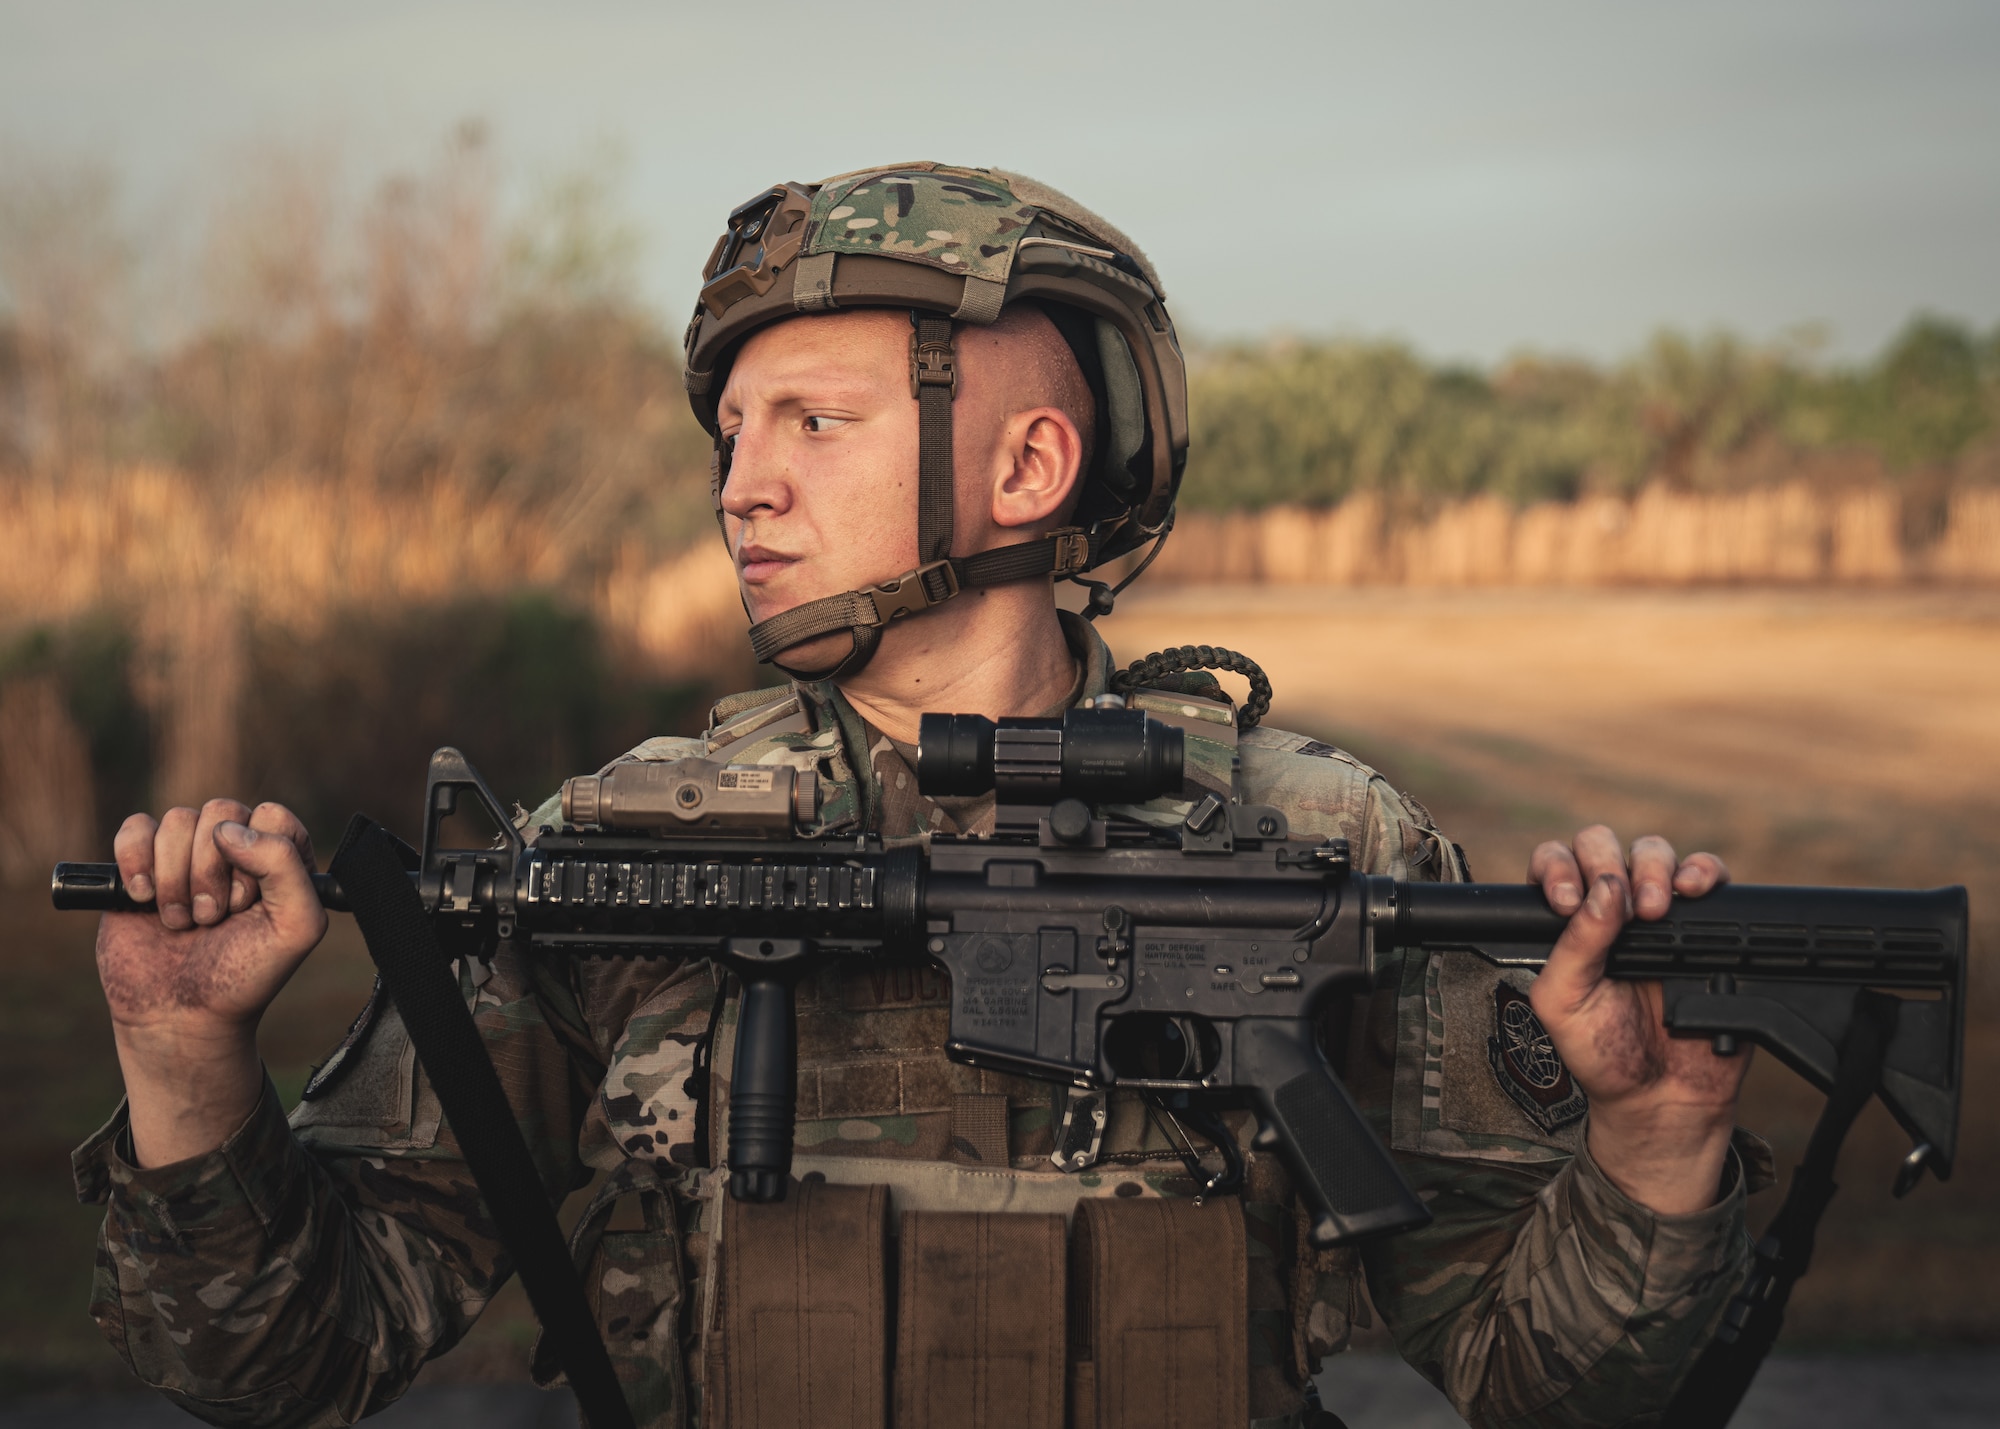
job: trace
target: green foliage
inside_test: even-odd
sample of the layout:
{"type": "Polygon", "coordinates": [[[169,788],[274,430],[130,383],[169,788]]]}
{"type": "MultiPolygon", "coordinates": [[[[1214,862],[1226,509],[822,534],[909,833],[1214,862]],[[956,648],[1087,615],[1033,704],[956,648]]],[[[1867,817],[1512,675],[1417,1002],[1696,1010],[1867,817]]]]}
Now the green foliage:
{"type": "Polygon", "coordinates": [[[532,807],[572,774],[589,772],[646,737],[695,727],[714,691],[695,683],[665,682],[638,675],[608,649],[593,619],[544,591],[522,590],[500,600],[461,600],[384,616],[350,612],[310,642],[273,630],[252,641],[250,685],[255,703],[242,724],[248,783],[258,798],[277,799],[297,811],[320,840],[335,839],[350,813],[362,810],[415,841],[426,764],[434,748],[451,743],[469,756],[501,796],[532,807]]]}
{"type": "Polygon", "coordinates": [[[1518,503],[1572,497],[1584,491],[1628,492],[1653,479],[1690,487],[1725,487],[1753,480],[1759,452],[1798,454],[1844,448],[1873,453],[1893,477],[1954,461],[1987,438],[2000,418],[2000,328],[1982,340],[1961,324],[1921,315],[1872,362],[1847,370],[1818,367],[1796,348],[1759,349],[1723,334],[1701,339],[1663,332],[1635,358],[1611,368],[1532,357],[1515,358],[1490,374],[1427,364],[1405,346],[1387,343],[1291,343],[1232,347],[1196,355],[1190,384],[1194,444],[1183,504],[1194,509],[1254,509],[1279,503],[1330,504],[1362,490],[1409,503],[1487,492],[1518,503]]]}
{"type": "Polygon", "coordinates": [[[60,627],[40,626],[17,636],[12,645],[0,651],[0,680],[50,674],[58,681],[70,715],[85,738],[94,775],[95,823],[108,834],[127,813],[147,803],[151,773],[152,723],[138,694],[133,641],[128,627],[114,615],[100,611],[60,627]]]}
{"type": "Polygon", "coordinates": [[[504,301],[516,307],[567,309],[605,308],[630,310],[636,306],[637,272],[644,247],[643,234],[620,210],[619,200],[626,155],[615,148],[596,153],[590,162],[543,179],[525,212],[515,222],[502,244],[504,301]]]}
{"type": "Polygon", "coordinates": [[[1962,325],[1925,314],[1913,320],[1868,370],[1834,378],[1802,405],[1813,434],[1825,433],[1825,439],[1877,449],[1891,465],[1901,468],[1950,461],[1990,429],[1994,422],[1996,389],[2000,389],[2000,328],[1982,341],[1962,325]]]}
{"type": "MultiPolygon", "coordinates": [[[[708,701],[723,692],[699,681],[658,680],[609,647],[594,618],[544,590],[525,589],[500,598],[465,598],[378,615],[351,609],[312,638],[269,626],[254,631],[239,727],[245,776],[236,792],[251,801],[274,799],[298,811],[327,852],[352,812],[365,811],[414,841],[425,769],[432,750],[447,743],[465,750],[503,797],[534,805],[572,774],[591,771],[648,736],[698,729],[708,701]]],[[[95,792],[94,824],[103,843],[133,810],[151,808],[156,752],[153,723],[138,693],[141,672],[128,626],[112,615],[95,615],[69,624],[35,628],[0,646],[0,682],[53,675],[88,746],[95,792]]]]}

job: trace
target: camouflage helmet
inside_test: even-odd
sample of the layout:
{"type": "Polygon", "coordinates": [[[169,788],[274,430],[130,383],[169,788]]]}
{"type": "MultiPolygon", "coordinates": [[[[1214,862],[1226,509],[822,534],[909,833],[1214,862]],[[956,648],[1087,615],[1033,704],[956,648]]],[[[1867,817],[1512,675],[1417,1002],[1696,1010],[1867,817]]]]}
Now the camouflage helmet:
{"type": "Polygon", "coordinates": [[[1185,368],[1156,274],[1141,252],[1117,229],[1046,185],[1006,171],[917,163],[855,171],[813,184],[781,183],[734,210],[703,271],[704,285],[686,332],[684,381],[696,416],[715,440],[712,492],[719,522],[730,454],[720,430],[717,405],[733,357],[755,331],[796,316],[865,307],[898,307],[911,313],[911,393],[919,405],[919,566],[870,588],[816,600],[754,625],[749,633],[757,657],[802,678],[835,678],[861,668],[890,621],[930,609],[965,588],[1033,578],[1066,577],[1091,587],[1090,614],[1108,611],[1115,591],[1080,574],[1167,535],[1188,446],[1185,368]],[[991,324],[1011,302],[1041,305],[1076,356],[1097,405],[1095,450],[1087,454],[1073,525],[1028,542],[955,558],[949,550],[953,522],[951,406],[957,382],[952,336],[955,323],[991,324]],[[797,671],[776,659],[785,649],[842,629],[853,632],[853,652],[829,670],[797,671]]]}

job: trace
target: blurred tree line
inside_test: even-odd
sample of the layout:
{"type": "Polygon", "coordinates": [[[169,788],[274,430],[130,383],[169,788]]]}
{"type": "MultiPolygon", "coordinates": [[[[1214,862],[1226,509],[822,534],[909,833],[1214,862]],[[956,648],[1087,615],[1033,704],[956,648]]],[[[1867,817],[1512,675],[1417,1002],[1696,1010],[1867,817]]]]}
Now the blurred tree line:
{"type": "Polygon", "coordinates": [[[1194,444],[1183,501],[1190,509],[1224,511],[1283,504],[1330,505],[1363,490],[1420,502],[1490,493],[1519,504],[1591,494],[1631,495],[1652,482],[1690,490],[1728,490],[1771,477],[1797,458],[1843,450],[1873,458],[1869,465],[1890,481],[1934,481],[1970,453],[1990,446],[2000,425],[2000,325],[1985,335],[1947,318],[1921,314],[1872,360],[1849,368],[1814,362],[1807,343],[1759,347],[1730,336],[1657,335],[1638,356],[1610,367],[1523,355],[1490,372],[1432,364],[1399,344],[1286,342],[1232,346],[1194,354],[1191,401],[1194,444]]]}
{"type": "Polygon", "coordinates": [[[706,519],[707,440],[685,413],[676,334],[636,297],[637,235],[615,209],[612,175],[601,162],[555,178],[510,210],[503,204],[489,141],[476,123],[457,130],[428,167],[349,194],[329,155],[279,151],[245,160],[192,245],[141,239],[121,213],[111,176],[88,166],[15,163],[0,184],[0,479],[78,485],[142,462],[187,472],[218,493],[269,474],[391,492],[442,483],[553,523],[578,571],[604,562],[613,543],[638,537],[671,550],[706,519]]]}
{"type": "MultiPolygon", "coordinates": [[[[116,182],[101,168],[14,162],[0,185],[0,480],[80,481],[134,462],[160,462],[221,488],[274,472],[376,489],[440,482],[533,512],[561,529],[577,570],[587,571],[632,536],[669,551],[705,530],[708,445],[681,398],[679,327],[637,298],[638,235],[616,210],[613,176],[601,162],[558,177],[504,213],[490,140],[476,123],[454,132],[429,167],[348,194],[327,155],[275,153],[241,164],[190,255],[141,239],[121,213],[116,182]]],[[[1610,365],[1524,354],[1487,371],[1429,361],[1399,342],[1275,340],[1191,351],[1194,441],[1184,502],[1203,511],[1332,504],[1360,490],[1439,500],[1488,492],[1520,503],[1631,492],[1650,482],[1717,490],[1759,479],[1759,453],[1867,452],[1891,478],[1950,465],[1993,439],[2000,412],[2000,326],[1985,334],[1944,316],[1918,315],[1871,361],[1845,366],[1818,361],[1812,332],[1771,345],[1663,331],[1632,359],[1610,365]]]]}

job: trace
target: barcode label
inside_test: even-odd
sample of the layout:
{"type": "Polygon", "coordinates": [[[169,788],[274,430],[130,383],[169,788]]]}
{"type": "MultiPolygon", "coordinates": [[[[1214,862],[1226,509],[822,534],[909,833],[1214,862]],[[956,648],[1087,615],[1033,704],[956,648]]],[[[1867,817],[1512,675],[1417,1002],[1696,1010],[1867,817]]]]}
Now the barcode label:
{"type": "Polygon", "coordinates": [[[776,771],[772,769],[748,769],[726,768],[718,773],[718,789],[748,793],[768,793],[773,790],[776,771]]]}

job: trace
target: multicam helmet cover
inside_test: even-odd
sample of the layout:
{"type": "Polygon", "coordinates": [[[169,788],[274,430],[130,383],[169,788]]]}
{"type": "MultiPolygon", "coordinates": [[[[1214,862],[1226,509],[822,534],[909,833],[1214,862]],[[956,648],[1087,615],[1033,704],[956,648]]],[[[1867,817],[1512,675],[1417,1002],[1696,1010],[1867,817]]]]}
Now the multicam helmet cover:
{"type": "MultiPolygon", "coordinates": [[[[1155,272],[1120,231],[1056,191],[1017,174],[921,162],[859,171],[809,185],[779,184],[736,209],[704,268],[704,285],[687,331],[685,382],[696,416],[716,440],[713,492],[718,510],[729,463],[715,408],[733,356],[754,331],[795,316],[860,307],[899,307],[912,314],[911,384],[923,431],[918,521],[920,566],[877,586],[808,603],[751,628],[757,656],[808,677],[839,677],[865,664],[888,621],[924,611],[970,586],[1081,573],[1166,535],[1187,450],[1186,372],[1155,272]],[[1096,399],[1099,431],[1072,526],[1039,540],[962,557],[951,556],[951,402],[956,389],[953,323],[992,323],[1008,304],[1023,300],[1043,305],[1075,354],[1096,399]],[[775,659],[788,648],[843,628],[853,632],[853,652],[829,671],[795,671],[775,659]]],[[[1093,612],[1109,608],[1109,591],[1093,582],[1093,612]]]]}
{"type": "Polygon", "coordinates": [[[813,236],[806,253],[883,253],[930,264],[945,272],[1006,284],[1016,249],[1012,237],[1025,236],[1038,211],[997,181],[969,174],[945,176],[934,173],[857,174],[823,184],[814,196],[810,217],[813,236]]]}

